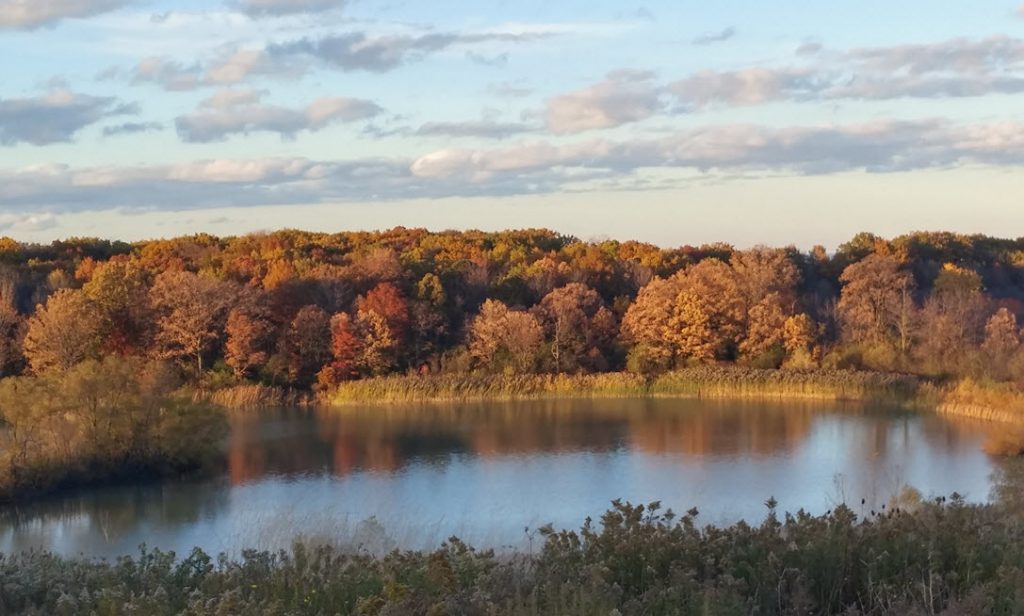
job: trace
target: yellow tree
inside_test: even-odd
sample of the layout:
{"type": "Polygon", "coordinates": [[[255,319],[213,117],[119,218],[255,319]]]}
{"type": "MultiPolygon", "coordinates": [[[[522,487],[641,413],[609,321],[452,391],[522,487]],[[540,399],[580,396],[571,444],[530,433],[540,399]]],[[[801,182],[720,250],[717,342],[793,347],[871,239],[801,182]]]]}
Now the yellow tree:
{"type": "Polygon", "coordinates": [[[189,272],[188,271],[165,271],[157,277],[149,295],[157,312],[155,341],[158,355],[172,359],[192,358],[195,362],[198,375],[203,372],[203,358],[220,336],[223,330],[235,291],[227,284],[189,272]]]}
{"type": "Polygon", "coordinates": [[[35,314],[29,319],[25,340],[25,355],[32,369],[38,373],[50,370],[67,370],[95,353],[99,344],[99,325],[94,305],[80,290],[62,289],[53,294],[44,305],[37,306],[35,314]]]}
{"type": "Polygon", "coordinates": [[[985,337],[982,346],[982,351],[987,361],[988,371],[994,378],[1003,379],[1009,377],[1011,372],[1010,366],[1015,358],[1019,358],[1022,347],[1022,334],[1015,315],[1003,306],[989,318],[985,328],[985,337]]]}
{"type": "Polygon", "coordinates": [[[677,335],[677,328],[691,322],[693,326],[683,330],[682,342],[676,352],[682,357],[703,360],[733,358],[743,333],[746,315],[745,304],[737,276],[732,268],[722,261],[713,258],[704,260],[686,270],[682,281],[682,293],[676,297],[673,323],[666,334],[671,338],[677,335]]]}
{"type": "Polygon", "coordinates": [[[894,257],[876,254],[871,254],[862,260],[848,266],[840,277],[843,287],[838,307],[843,337],[852,342],[894,346],[904,355],[909,348],[911,328],[915,310],[912,294],[914,287],[912,276],[904,271],[900,262],[894,257]]]}
{"type": "Polygon", "coordinates": [[[683,290],[676,297],[668,324],[666,337],[674,346],[676,359],[691,359],[699,361],[710,361],[715,359],[718,345],[718,341],[710,315],[701,296],[690,290],[683,290]]]}
{"type": "Polygon", "coordinates": [[[486,300],[482,306],[480,312],[471,323],[469,333],[469,352],[478,366],[489,371],[497,371],[508,370],[519,374],[532,372],[535,367],[540,348],[544,340],[544,330],[536,318],[527,312],[511,310],[501,302],[496,300],[486,300]]]}
{"type": "Polygon", "coordinates": [[[641,289],[636,299],[628,308],[623,318],[620,330],[623,341],[631,346],[628,361],[630,370],[645,373],[662,371],[672,366],[676,358],[676,344],[667,337],[675,301],[680,291],[681,272],[669,279],[655,278],[641,289]]]}
{"type": "Polygon", "coordinates": [[[747,359],[777,364],[781,360],[784,349],[784,329],[787,319],[787,315],[782,305],[782,300],[777,292],[772,292],[764,297],[757,303],[752,306],[748,313],[746,334],[739,346],[740,355],[747,359]],[[768,356],[778,356],[774,359],[768,356]]]}

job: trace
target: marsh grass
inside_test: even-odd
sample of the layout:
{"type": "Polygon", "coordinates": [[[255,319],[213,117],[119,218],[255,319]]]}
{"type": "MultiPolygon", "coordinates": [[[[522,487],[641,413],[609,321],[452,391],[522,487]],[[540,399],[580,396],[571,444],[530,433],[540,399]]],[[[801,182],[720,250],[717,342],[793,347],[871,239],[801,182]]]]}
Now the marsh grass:
{"type": "Polygon", "coordinates": [[[495,399],[616,397],[666,397],[721,398],[737,397],[771,399],[799,398],[831,400],[908,402],[914,399],[920,382],[912,376],[840,370],[806,371],[770,370],[710,366],[685,369],[650,378],[630,373],[535,375],[473,375],[393,376],[346,383],[324,396],[332,404],[495,399]]]}
{"type": "Polygon", "coordinates": [[[192,392],[192,397],[195,402],[203,402],[212,404],[222,408],[235,410],[249,409],[292,407],[309,406],[312,396],[307,392],[277,387],[272,387],[259,384],[241,384],[215,389],[198,389],[192,392]]]}
{"type": "Polygon", "coordinates": [[[299,543],[285,552],[246,551],[238,558],[212,558],[197,549],[185,557],[153,550],[109,562],[62,558],[42,552],[0,556],[0,613],[15,615],[68,614],[206,614],[513,615],[558,614],[681,615],[736,614],[791,615],[802,614],[1024,614],[1024,524],[997,505],[970,505],[957,498],[920,505],[914,514],[896,510],[862,519],[844,505],[821,517],[804,514],[778,516],[771,501],[767,517],[758,525],[738,524],[723,528],[704,526],[695,510],[679,518],[654,503],[645,507],[615,502],[597,524],[587,521],[578,531],[542,529],[543,546],[534,553],[503,555],[477,550],[454,538],[432,551],[395,551],[382,556],[299,543]]]}
{"type": "Polygon", "coordinates": [[[716,366],[704,366],[684,369],[648,378],[630,373],[515,375],[493,375],[473,374],[382,377],[346,383],[329,392],[321,393],[319,401],[328,405],[379,404],[403,402],[585,398],[670,397],[705,399],[745,398],[750,399],[852,401],[939,412],[946,415],[995,422],[1024,425],[1024,392],[1012,384],[966,378],[954,381],[930,380],[905,374],[844,370],[779,370],[716,366]]]}

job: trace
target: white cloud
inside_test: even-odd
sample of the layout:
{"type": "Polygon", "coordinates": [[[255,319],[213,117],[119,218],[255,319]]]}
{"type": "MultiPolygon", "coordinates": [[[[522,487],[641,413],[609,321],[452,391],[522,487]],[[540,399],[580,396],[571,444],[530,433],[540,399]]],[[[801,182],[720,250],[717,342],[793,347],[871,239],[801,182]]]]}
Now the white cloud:
{"type": "Polygon", "coordinates": [[[382,112],[381,108],[373,102],[363,99],[340,97],[326,97],[315,100],[304,109],[293,109],[261,103],[266,92],[245,89],[220,91],[202,102],[198,110],[191,114],[177,118],[176,125],[179,135],[187,142],[207,142],[221,140],[233,134],[257,132],[275,132],[284,137],[291,137],[302,131],[316,131],[336,123],[352,122],[371,118],[382,112]]]}
{"type": "Polygon", "coordinates": [[[547,128],[556,133],[573,133],[596,129],[606,129],[645,119],[659,112],[663,107],[658,89],[653,82],[653,75],[647,72],[633,71],[618,71],[609,74],[605,80],[587,88],[552,98],[547,102],[545,114],[547,128]]]}
{"type": "Polygon", "coordinates": [[[64,19],[89,17],[118,9],[131,4],[133,0],[0,0],[0,28],[21,29],[32,29],[55,24],[64,19]]]}

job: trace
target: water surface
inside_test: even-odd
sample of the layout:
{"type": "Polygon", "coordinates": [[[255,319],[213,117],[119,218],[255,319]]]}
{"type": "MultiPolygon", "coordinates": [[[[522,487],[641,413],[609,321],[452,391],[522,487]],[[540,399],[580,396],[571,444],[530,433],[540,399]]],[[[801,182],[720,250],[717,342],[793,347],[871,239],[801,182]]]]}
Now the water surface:
{"type": "Polygon", "coordinates": [[[983,451],[983,433],[930,415],[831,403],[790,403],[635,399],[631,400],[574,400],[398,406],[335,410],[290,409],[240,415],[234,419],[224,474],[202,480],[88,490],[0,511],[0,552],[42,548],[64,554],[109,557],[136,552],[139,544],[185,552],[198,545],[208,552],[238,554],[243,548],[286,549],[297,538],[373,549],[434,547],[453,534],[482,547],[538,547],[536,529],[549,522],[560,528],[578,526],[586,516],[599,516],[614,498],[645,503],[658,500],[680,512],[698,506],[703,523],[726,524],[742,519],[759,522],[766,512],[763,502],[773,496],[782,510],[822,513],[843,501],[867,515],[909,484],[927,496],[958,492],[974,502],[988,500],[994,463],[983,451]]]}

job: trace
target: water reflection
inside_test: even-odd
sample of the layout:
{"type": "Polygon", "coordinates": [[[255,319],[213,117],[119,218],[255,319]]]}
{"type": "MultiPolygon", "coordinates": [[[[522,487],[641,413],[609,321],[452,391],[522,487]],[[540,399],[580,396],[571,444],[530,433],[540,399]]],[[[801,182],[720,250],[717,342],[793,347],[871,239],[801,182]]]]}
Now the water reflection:
{"type": "Polygon", "coordinates": [[[959,492],[976,501],[988,498],[993,462],[983,451],[985,427],[876,408],[817,403],[716,402],[683,400],[562,400],[533,402],[405,406],[326,411],[292,409],[236,416],[228,447],[226,473],[212,480],[94,490],[0,512],[0,552],[43,547],[67,554],[114,555],[133,552],[140,543],[183,551],[197,544],[210,551],[236,552],[244,547],[286,548],[295,537],[386,547],[428,547],[455,533],[480,545],[523,545],[525,528],[549,523],[575,527],[585,516],[599,514],[614,497],[640,502],[660,500],[679,510],[699,505],[705,523],[728,523],[739,519],[760,520],[765,499],[773,495],[785,509],[821,512],[842,501],[879,505],[910,483],[926,495],[959,492]]]}

